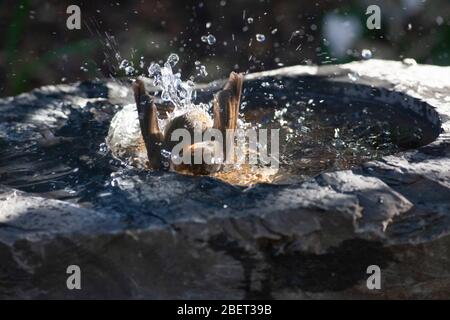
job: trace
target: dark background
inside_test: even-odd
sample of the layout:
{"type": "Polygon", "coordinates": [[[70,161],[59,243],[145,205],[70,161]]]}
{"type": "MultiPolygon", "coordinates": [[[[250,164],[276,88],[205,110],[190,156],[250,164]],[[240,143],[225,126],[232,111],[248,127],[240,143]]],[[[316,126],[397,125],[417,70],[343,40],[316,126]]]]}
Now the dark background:
{"type": "Polygon", "coordinates": [[[361,59],[361,49],[371,49],[374,58],[401,60],[406,57],[414,58],[420,63],[450,65],[450,0],[332,1],[289,0],[236,1],[226,0],[182,1],[167,0],[163,1],[148,0],[115,1],[45,1],[33,0],[11,1],[0,0],[0,96],[14,95],[42,85],[113,76],[124,76],[123,71],[117,68],[121,60],[128,59],[138,66],[140,57],[144,57],[145,65],[140,71],[144,73],[151,62],[166,59],[171,52],[179,54],[183,79],[196,74],[194,61],[198,60],[207,67],[208,77],[196,77],[196,81],[207,81],[225,76],[232,70],[252,72],[299,64],[316,64],[341,63],[361,59]],[[382,30],[367,30],[365,10],[372,4],[380,5],[382,15],[382,30]],[[66,7],[71,4],[77,4],[81,8],[82,30],[68,30],[66,26],[66,7]],[[201,41],[201,36],[212,33],[218,41],[211,46],[201,41]],[[265,42],[257,42],[254,36],[258,33],[265,34],[265,42]],[[344,44],[343,49],[339,50],[335,46],[344,44]],[[249,17],[253,18],[253,23],[247,22],[249,17]],[[205,28],[209,21],[212,27],[205,28]]]}

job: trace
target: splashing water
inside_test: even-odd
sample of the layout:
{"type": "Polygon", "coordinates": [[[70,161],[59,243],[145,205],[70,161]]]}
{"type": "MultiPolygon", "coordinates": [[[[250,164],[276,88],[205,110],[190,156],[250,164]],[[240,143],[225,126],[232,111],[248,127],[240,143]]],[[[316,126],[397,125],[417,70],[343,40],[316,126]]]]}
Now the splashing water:
{"type": "Polygon", "coordinates": [[[135,68],[133,67],[133,63],[125,59],[123,60],[122,60],[119,66],[119,69],[124,70],[127,76],[130,76],[134,74],[135,72],[135,68]]]}
{"type": "MultiPolygon", "coordinates": [[[[158,118],[159,127],[164,131],[171,120],[177,117],[190,112],[202,111],[208,114],[210,113],[211,105],[202,103],[198,104],[193,104],[196,97],[195,84],[192,80],[184,81],[181,80],[181,76],[180,72],[174,73],[173,69],[179,61],[179,56],[172,52],[168,57],[166,61],[162,66],[156,63],[152,63],[148,69],[149,77],[153,80],[153,84],[161,90],[161,100],[167,103],[171,103],[173,107],[172,111],[166,114],[166,118],[162,119],[158,118]]],[[[161,154],[163,161],[163,166],[168,168],[170,164],[171,150],[162,150],[161,154]]],[[[200,76],[207,76],[206,68],[197,60],[195,64],[200,76]]]]}
{"type": "Polygon", "coordinates": [[[203,65],[199,67],[199,71],[200,75],[205,76],[205,78],[208,74],[206,70],[206,67],[203,65]]]}
{"type": "Polygon", "coordinates": [[[265,40],[265,35],[263,34],[256,34],[256,40],[259,42],[264,42],[265,40]]]}
{"type": "Polygon", "coordinates": [[[210,34],[208,35],[204,35],[201,37],[201,41],[207,43],[209,44],[207,45],[212,45],[216,43],[216,39],[214,35],[210,34]]]}
{"type": "Polygon", "coordinates": [[[149,76],[153,79],[153,84],[161,89],[161,99],[166,102],[171,102],[175,108],[184,109],[190,107],[195,96],[194,87],[195,85],[193,81],[189,80],[185,82],[181,81],[181,73],[173,73],[173,67],[175,67],[179,60],[178,54],[171,53],[163,66],[153,62],[148,69],[149,76]]]}

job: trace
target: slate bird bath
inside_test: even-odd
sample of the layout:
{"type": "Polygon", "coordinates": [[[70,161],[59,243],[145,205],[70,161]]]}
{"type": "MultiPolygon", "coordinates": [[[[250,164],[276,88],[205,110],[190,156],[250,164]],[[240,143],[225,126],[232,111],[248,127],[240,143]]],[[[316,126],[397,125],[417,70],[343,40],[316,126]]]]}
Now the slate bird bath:
{"type": "MultiPolygon", "coordinates": [[[[245,186],[206,176],[187,176],[169,172],[153,172],[125,165],[113,157],[104,143],[113,115],[132,100],[129,89],[110,81],[44,87],[19,96],[0,100],[0,298],[9,298],[295,298],[448,298],[450,291],[449,252],[450,236],[449,83],[450,68],[403,64],[399,62],[372,60],[337,66],[312,67],[297,66],[246,76],[242,112],[247,120],[286,129],[280,144],[282,159],[279,173],[268,183],[245,186]],[[82,269],[82,290],[68,290],[66,286],[66,267],[75,264],[82,269]],[[370,291],[366,286],[368,265],[378,265],[382,272],[382,289],[370,291]]],[[[223,83],[219,81],[203,87],[199,100],[208,101],[223,83]]]]}

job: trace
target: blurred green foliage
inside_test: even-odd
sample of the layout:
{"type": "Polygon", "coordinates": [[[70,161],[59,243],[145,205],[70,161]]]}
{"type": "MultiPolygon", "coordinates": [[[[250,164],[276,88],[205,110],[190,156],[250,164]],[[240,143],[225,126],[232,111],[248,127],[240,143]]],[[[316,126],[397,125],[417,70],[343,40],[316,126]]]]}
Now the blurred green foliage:
{"type": "Polygon", "coordinates": [[[125,58],[138,65],[143,56],[147,67],[150,62],[165,59],[171,51],[178,53],[181,59],[179,65],[185,77],[195,74],[194,61],[199,60],[208,67],[209,79],[200,79],[205,81],[224,76],[232,69],[250,72],[303,63],[343,63],[357,59],[361,49],[368,48],[372,50],[375,58],[398,59],[411,57],[422,63],[450,65],[450,4],[448,0],[426,1],[422,10],[411,13],[406,11],[402,1],[378,1],[384,12],[382,30],[369,30],[363,27],[360,39],[352,45],[353,54],[334,56],[332,50],[324,43],[322,31],[325,16],[330,13],[348,17],[357,17],[361,25],[365,26],[367,1],[328,0],[315,2],[286,0],[236,1],[187,1],[180,3],[174,0],[88,1],[74,1],[81,7],[83,26],[81,31],[70,31],[65,27],[67,6],[73,2],[52,0],[24,0],[16,1],[0,0],[0,26],[4,34],[0,43],[0,96],[14,95],[40,85],[103,77],[124,75],[118,68],[119,60],[125,58]],[[200,41],[200,36],[212,32],[218,40],[215,46],[207,46],[200,41]],[[267,39],[263,44],[250,41],[256,33],[265,33],[267,39]],[[304,30],[304,36],[291,40],[291,33],[296,30],[304,30]],[[245,20],[251,16],[255,22],[251,24],[245,20]],[[213,24],[209,29],[205,27],[206,21],[213,24]],[[107,35],[115,37],[106,42],[107,35]],[[317,26],[317,30],[310,28],[313,23],[317,26]],[[275,33],[270,32],[275,28],[279,30],[275,33]],[[413,30],[407,30],[412,23],[413,30]]]}

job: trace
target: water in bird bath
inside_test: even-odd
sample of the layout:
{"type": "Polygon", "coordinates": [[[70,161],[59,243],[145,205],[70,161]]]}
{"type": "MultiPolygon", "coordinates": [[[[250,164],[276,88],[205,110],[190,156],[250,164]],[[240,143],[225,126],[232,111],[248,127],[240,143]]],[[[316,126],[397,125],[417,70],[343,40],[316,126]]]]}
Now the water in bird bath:
{"type": "MultiPolygon", "coordinates": [[[[429,143],[435,139],[439,129],[424,116],[419,116],[395,102],[376,100],[369,94],[356,97],[332,91],[334,87],[356,88],[358,84],[351,82],[339,83],[330,78],[324,79],[317,76],[303,77],[297,76],[290,78],[251,80],[244,81],[244,88],[240,110],[242,122],[258,128],[280,128],[280,165],[277,173],[269,175],[257,168],[242,167],[215,173],[216,178],[237,185],[250,185],[258,182],[279,183],[292,183],[302,181],[322,172],[350,168],[366,161],[407,149],[413,149],[429,143]]],[[[126,129],[121,131],[124,135],[118,137],[123,144],[132,145],[123,137],[140,135],[136,111],[133,104],[125,106],[105,98],[103,84],[81,84],[76,88],[80,93],[85,92],[95,99],[82,105],[73,99],[73,94],[63,102],[55,102],[30,108],[28,104],[3,112],[1,117],[12,120],[2,122],[0,141],[0,178],[3,185],[57,199],[67,200],[89,206],[99,206],[107,208],[112,205],[122,210],[129,207],[129,197],[151,180],[154,193],[167,189],[157,185],[175,177],[173,173],[153,172],[135,166],[125,154],[119,154],[120,161],[112,157],[105,140],[111,127],[118,126],[126,127],[132,132],[129,136],[126,129]],[[57,121],[63,121],[63,125],[52,130],[53,139],[44,139],[46,118],[53,118],[57,121]],[[132,180],[135,186],[124,191],[118,190],[117,179],[132,180]],[[114,123],[119,112],[124,112],[130,116],[114,123]]],[[[196,102],[209,102],[212,98],[213,89],[198,90],[196,102]]],[[[186,177],[179,183],[187,188],[198,179],[186,177]]],[[[411,108],[420,108],[424,105],[419,100],[408,99],[411,108]]],[[[381,93],[388,91],[380,88],[381,93]]]]}
{"type": "MultiPolygon", "coordinates": [[[[249,95],[246,103],[248,110],[243,112],[246,121],[270,128],[280,128],[280,167],[277,173],[271,176],[271,183],[288,183],[301,181],[325,171],[329,171],[349,169],[363,162],[379,158],[383,156],[419,146],[426,135],[427,123],[411,113],[397,107],[385,105],[380,109],[380,105],[369,100],[346,102],[339,97],[313,97],[306,95],[272,103],[276,105],[272,108],[258,107],[258,102],[254,103],[249,95]]],[[[270,93],[265,98],[271,100],[270,93]]]]}
{"type": "MultiPolygon", "coordinates": [[[[315,93],[304,86],[303,80],[287,79],[266,79],[262,81],[255,81],[248,87],[244,81],[244,90],[238,127],[257,129],[280,129],[279,150],[279,166],[276,170],[263,165],[240,164],[228,166],[210,175],[227,182],[238,185],[249,185],[262,182],[271,183],[286,183],[299,182],[325,171],[349,169],[360,163],[421,145],[426,141],[431,141],[428,121],[397,105],[374,103],[369,95],[366,99],[351,99],[326,93],[315,93]]],[[[182,82],[180,74],[173,74],[172,69],[178,60],[178,56],[171,54],[164,66],[152,64],[149,69],[154,85],[159,87],[161,100],[174,106],[173,112],[167,113],[159,121],[162,128],[175,116],[196,108],[211,113],[211,104],[194,104],[195,94],[193,81],[182,82]]],[[[142,166],[147,161],[135,109],[132,104],[113,119],[108,140],[113,153],[120,159],[126,158],[128,162],[142,166]],[[130,126],[134,128],[131,152],[119,142],[125,137],[115,138],[122,131],[130,126]]],[[[332,82],[323,81],[319,85],[324,87],[332,85],[332,82]]],[[[270,142],[265,148],[271,149],[270,142]]]]}

